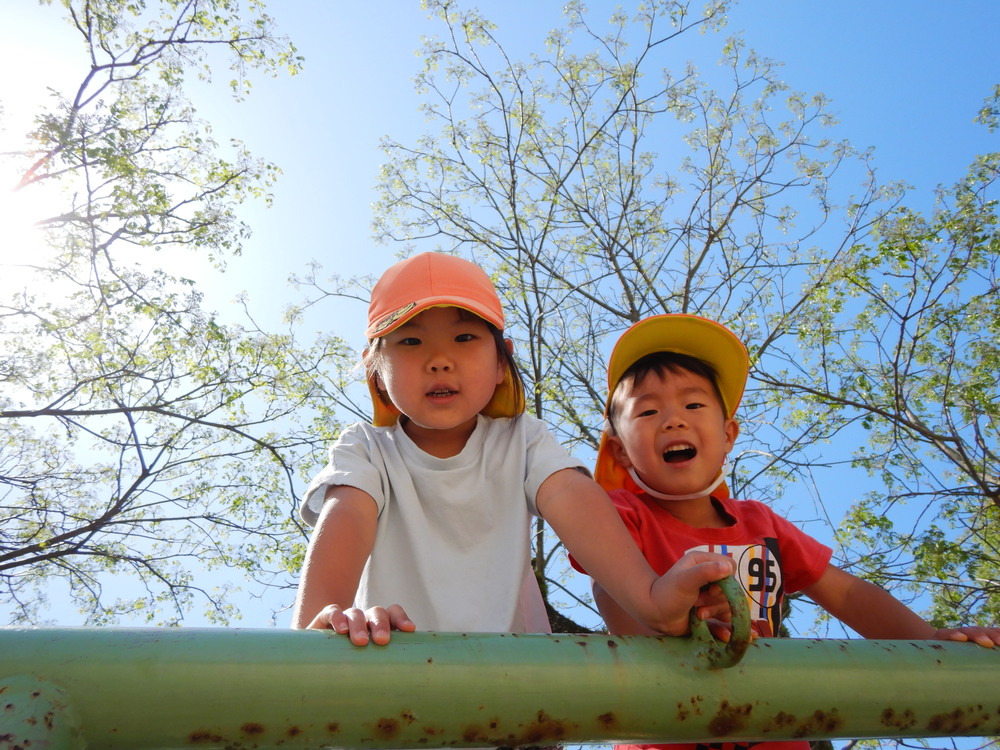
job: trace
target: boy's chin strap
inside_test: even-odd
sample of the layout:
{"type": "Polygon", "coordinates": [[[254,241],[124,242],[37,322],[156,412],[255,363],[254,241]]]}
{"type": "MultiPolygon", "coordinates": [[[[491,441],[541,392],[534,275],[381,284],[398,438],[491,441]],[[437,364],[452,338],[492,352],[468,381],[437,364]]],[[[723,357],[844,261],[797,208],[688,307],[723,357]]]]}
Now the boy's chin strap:
{"type": "Polygon", "coordinates": [[[635,483],[646,493],[658,499],[669,501],[678,501],[689,500],[708,496],[723,482],[725,477],[729,470],[730,465],[727,457],[721,469],[718,477],[708,488],[701,492],[682,495],[672,495],[661,493],[649,487],[640,479],[635,471],[634,467],[628,467],[627,471],[635,483]]]}

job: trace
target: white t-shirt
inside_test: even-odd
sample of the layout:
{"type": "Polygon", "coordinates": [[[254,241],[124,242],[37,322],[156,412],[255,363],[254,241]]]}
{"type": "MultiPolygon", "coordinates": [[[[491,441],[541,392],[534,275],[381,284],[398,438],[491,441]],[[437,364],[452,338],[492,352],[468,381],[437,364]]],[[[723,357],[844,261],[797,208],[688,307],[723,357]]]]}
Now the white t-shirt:
{"type": "Polygon", "coordinates": [[[420,630],[444,632],[550,632],[544,605],[530,563],[530,524],[538,488],[553,472],[583,466],[558,443],[543,422],[526,414],[514,419],[493,419],[480,415],[475,430],[460,455],[443,459],[429,455],[416,446],[399,425],[384,428],[359,423],[347,428],[330,450],[329,464],[312,480],[300,511],[305,522],[315,525],[328,486],[348,485],[370,494],[378,507],[378,523],[373,550],[362,574],[355,601],[357,607],[401,605],[420,630]]]}

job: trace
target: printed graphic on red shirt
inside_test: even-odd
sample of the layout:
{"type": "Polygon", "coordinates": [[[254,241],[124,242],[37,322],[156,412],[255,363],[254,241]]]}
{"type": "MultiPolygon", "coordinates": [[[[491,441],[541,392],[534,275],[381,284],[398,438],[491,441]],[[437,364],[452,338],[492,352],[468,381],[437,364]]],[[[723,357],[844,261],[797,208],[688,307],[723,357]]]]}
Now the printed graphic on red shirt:
{"type": "Polygon", "coordinates": [[[740,582],[747,596],[753,629],[760,637],[774,637],[779,629],[781,618],[781,605],[783,594],[783,583],[780,555],[776,538],[764,538],[762,543],[743,545],[709,544],[692,548],[730,556],[737,564],[735,576],[740,582]]]}

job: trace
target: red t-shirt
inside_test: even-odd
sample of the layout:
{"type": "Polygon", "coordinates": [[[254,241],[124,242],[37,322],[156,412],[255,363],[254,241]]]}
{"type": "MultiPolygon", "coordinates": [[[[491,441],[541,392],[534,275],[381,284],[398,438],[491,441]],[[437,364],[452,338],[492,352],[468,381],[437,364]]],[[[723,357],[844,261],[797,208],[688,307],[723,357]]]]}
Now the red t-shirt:
{"type": "Polygon", "coordinates": [[[702,550],[727,555],[737,562],[737,577],[746,592],[755,628],[762,637],[773,637],[778,631],[781,615],[781,599],[816,582],[828,565],[832,554],[831,549],[817,541],[771,510],[768,506],[756,501],[713,498],[723,512],[733,519],[733,525],[722,528],[694,528],[680,521],[645,494],[637,495],[625,490],[614,490],[610,495],[623,521],[651,566],[661,576],[689,550],[702,550]]]}
{"type": "MultiPolygon", "coordinates": [[[[661,576],[689,550],[701,550],[724,554],[734,559],[737,565],[736,577],[741,583],[747,595],[754,630],[762,637],[773,637],[779,630],[783,597],[807,587],[816,582],[829,564],[833,551],[805,533],[758,501],[713,498],[720,510],[734,519],[733,525],[722,528],[694,528],[680,521],[645,494],[637,495],[627,490],[614,490],[610,495],[623,521],[651,566],[661,576]]],[[[808,750],[809,742],[797,741],[769,742],[755,743],[714,742],[710,743],[682,743],[663,745],[616,745],[616,750],[647,750],[654,747],[675,750],[739,750],[750,747],[760,750],[808,750]]],[[[570,561],[576,569],[584,572],[571,556],[570,561]]]]}

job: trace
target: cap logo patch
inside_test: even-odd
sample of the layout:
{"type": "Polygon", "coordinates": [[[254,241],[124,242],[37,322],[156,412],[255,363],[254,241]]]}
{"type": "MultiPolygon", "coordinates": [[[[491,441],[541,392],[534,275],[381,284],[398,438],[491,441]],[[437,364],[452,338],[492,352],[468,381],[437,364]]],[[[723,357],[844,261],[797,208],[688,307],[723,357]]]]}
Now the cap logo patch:
{"type": "Polygon", "coordinates": [[[388,327],[397,321],[401,317],[411,310],[416,306],[416,302],[411,302],[406,305],[390,313],[380,321],[373,332],[375,337],[388,327]]]}

